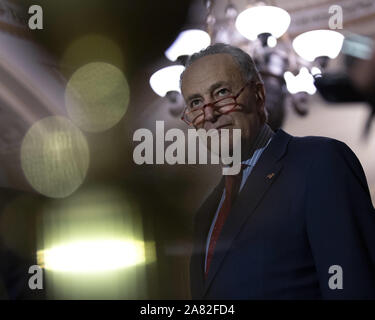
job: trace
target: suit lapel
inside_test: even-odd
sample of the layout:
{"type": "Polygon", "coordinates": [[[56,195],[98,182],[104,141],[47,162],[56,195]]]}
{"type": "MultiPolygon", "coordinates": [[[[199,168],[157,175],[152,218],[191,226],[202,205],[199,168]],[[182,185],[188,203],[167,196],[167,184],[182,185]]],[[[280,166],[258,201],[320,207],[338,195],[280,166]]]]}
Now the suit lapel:
{"type": "MultiPolygon", "coordinates": [[[[283,167],[283,162],[279,161],[284,154],[291,136],[280,129],[276,133],[269,145],[264,151],[246,182],[242,190],[232,208],[219,237],[211,263],[207,279],[204,284],[203,295],[206,293],[227,253],[234,239],[240,231],[241,228],[253,213],[270,187],[277,178],[283,167]]],[[[200,272],[203,279],[203,267],[200,272]]],[[[209,226],[212,221],[212,216],[208,223],[209,226]]],[[[208,229],[204,235],[207,236],[208,229]]],[[[201,259],[203,264],[204,259],[201,259]]]]}

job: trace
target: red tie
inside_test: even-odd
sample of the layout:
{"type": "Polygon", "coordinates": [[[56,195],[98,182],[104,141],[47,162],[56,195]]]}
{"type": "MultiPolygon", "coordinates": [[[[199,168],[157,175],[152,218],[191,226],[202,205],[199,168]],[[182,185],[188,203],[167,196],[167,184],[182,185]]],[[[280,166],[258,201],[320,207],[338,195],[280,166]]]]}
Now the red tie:
{"type": "Polygon", "coordinates": [[[241,170],[237,175],[225,175],[225,198],[219,212],[212,232],[208,249],[205,276],[207,277],[211,261],[214,251],[216,244],[218,238],[225,221],[229,213],[236,196],[238,194],[242,178],[242,173],[244,168],[243,164],[241,170]]]}

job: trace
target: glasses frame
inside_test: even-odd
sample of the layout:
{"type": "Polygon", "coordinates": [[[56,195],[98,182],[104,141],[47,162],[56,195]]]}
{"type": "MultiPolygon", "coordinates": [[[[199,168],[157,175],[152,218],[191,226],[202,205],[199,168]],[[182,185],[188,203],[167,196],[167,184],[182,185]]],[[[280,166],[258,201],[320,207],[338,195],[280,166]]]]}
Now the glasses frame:
{"type": "Polygon", "coordinates": [[[191,122],[185,119],[185,116],[194,111],[188,111],[189,107],[185,105],[181,118],[182,122],[183,120],[187,125],[192,126],[196,126],[200,124],[205,121],[204,110],[206,108],[210,106],[211,107],[219,112],[218,109],[222,108],[223,107],[229,106],[233,104],[232,108],[225,112],[219,113],[223,115],[232,112],[235,108],[235,107],[239,105],[237,102],[237,100],[240,95],[244,90],[246,87],[252,83],[252,81],[250,81],[245,84],[239,91],[236,95],[225,97],[222,98],[213,102],[209,103],[206,104],[201,107],[195,109],[194,112],[200,110],[204,112],[195,117],[191,122]],[[229,103],[220,107],[216,106],[216,104],[227,99],[233,99],[234,101],[233,103],[229,103]],[[203,120],[195,124],[196,125],[193,124],[195,120],[196,119],[202,115],[203,113],[203,120]]]}

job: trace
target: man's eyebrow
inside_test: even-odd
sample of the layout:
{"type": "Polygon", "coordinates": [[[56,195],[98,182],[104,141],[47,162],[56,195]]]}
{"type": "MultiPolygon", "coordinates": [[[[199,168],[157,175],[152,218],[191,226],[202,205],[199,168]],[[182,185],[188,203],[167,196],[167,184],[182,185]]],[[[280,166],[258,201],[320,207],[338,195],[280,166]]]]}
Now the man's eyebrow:
{"type": "MultiPolygon", "coordinates": [[[[229,85],[229,83],[225,81],[220,81],[211,85],[208,90],[210,93],[216,89],[224,85],[229,85]]],[[[196,98],[199,98],[203,96],[200,94],[193,94],[189,96],[186,101],[188,102],[196,98]]]]}
{"type": "Polygon", "coordinates": [[[224,85],[228,86],[229,84],[228,82],[224,81],[220,81],[216,83],[214,83],[214,84],[210,86],[209,91],[210,92],[211,92],[224,85]]]}
{"type": "Polygon", "coordinates": [[[186,101],[188,102],[196,98],[200,98],[202,96],[199,94],[194,94],[192,95],[191,95],[188,97],[186,101]]]}

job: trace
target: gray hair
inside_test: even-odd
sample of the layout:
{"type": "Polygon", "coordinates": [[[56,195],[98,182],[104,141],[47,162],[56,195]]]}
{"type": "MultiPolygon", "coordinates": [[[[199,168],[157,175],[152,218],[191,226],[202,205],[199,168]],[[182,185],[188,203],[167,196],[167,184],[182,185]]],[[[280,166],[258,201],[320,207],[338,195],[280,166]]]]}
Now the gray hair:
{"type": "Polygon", "coordinates": [[[221,43],[217,43],[212,45],[211,45],[204,49],[188,57],[188,58],[185,64],[185,70],[181,73],[180,80],[180,88],[181,86],[183,77],[185,72],[190,65],[197,60],[201,58],[209,55],[218,54],[223,54],[223,53],[231,55],[234,60],[238,65],[241,71],[243,77],[245,81],[253,81],[263,83],[262,79],[253,60],[250,55],[245,52],[239,48],[227,44],[221,43]]]}

